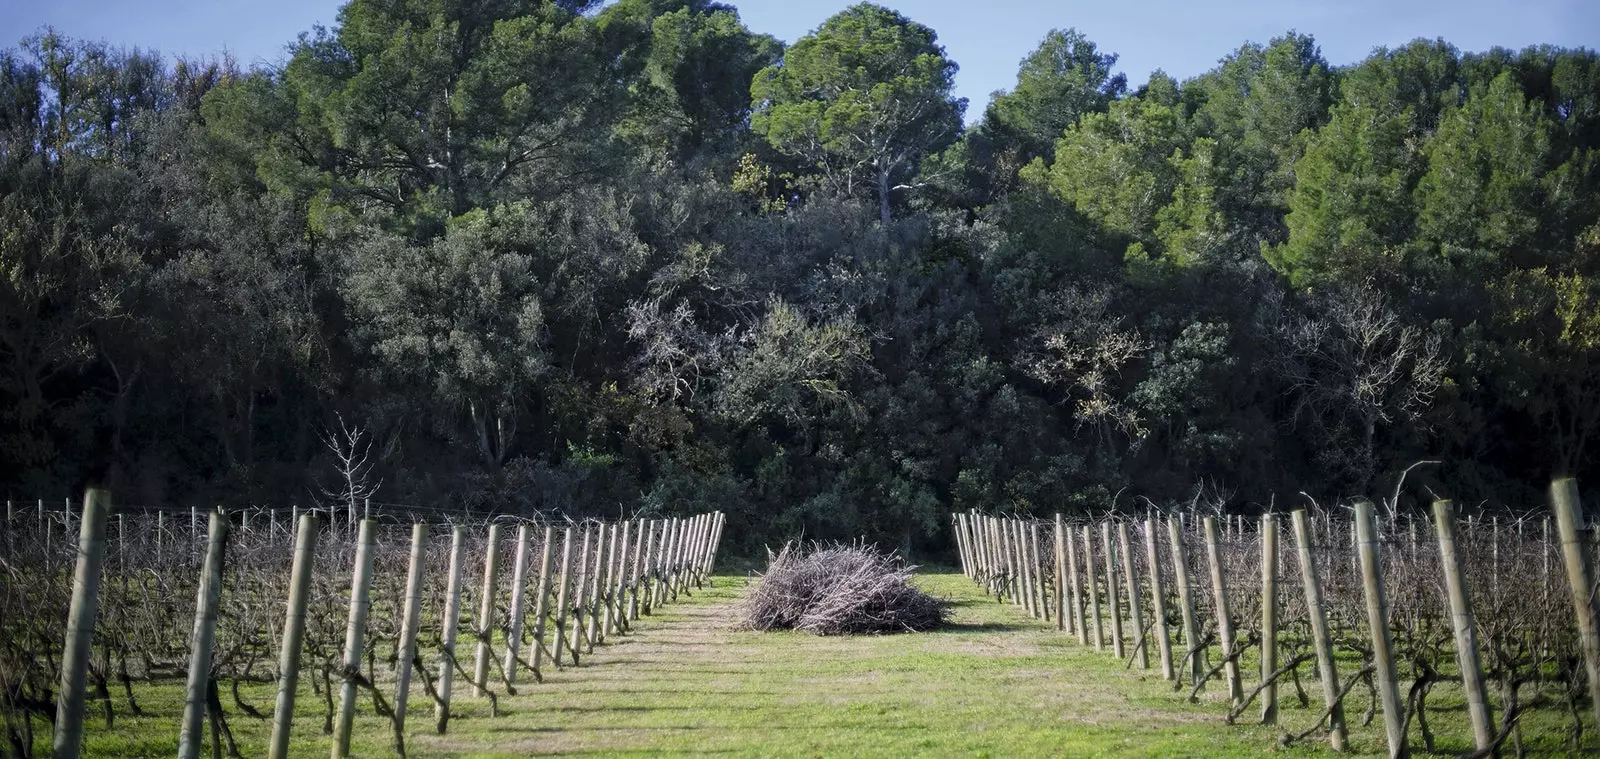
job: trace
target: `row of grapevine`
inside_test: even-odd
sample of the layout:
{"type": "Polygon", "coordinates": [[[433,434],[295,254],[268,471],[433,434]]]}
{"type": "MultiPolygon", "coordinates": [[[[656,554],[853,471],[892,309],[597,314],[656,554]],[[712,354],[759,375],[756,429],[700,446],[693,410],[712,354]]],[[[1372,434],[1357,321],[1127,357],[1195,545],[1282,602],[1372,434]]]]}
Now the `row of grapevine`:
{"type": "Polygon", "coordinates": [[[1261,724],[1280,724],[1280,688],[1292,688],[1303,707],[1310,703],[1301,680],[1315,679],[1323,696],[1311,722],[1281,735],[1286,745],[1322,733],[1336,751],[1346,749],[1349,696],[1360,687],[1366,696],[1363,724],[1382,714],[1390,756],[1408,756],[1414,736],[1428,752],[1436,749],[1427,700],[1437,685],[1457,686],[1470,724],[1472,755],[1489,756],[1510,742],[1523,752],[1522,718],[1538,706],[1559,706],[1568,719],[1567,740],[1574,751],[1582,746],[1585,695],[1600,723],[1600,640],[1597,636],[1595,566],[1600,530],[1585,529],[1574,481],[1558,479],[1551,488],[1551,514],[1459,518],[1454,503],[1437,501],[1430,518],[1407,518],[1363,500],[1333,512],[1313,508],[1249,519],[1236,515],[1184,513],[1113,514],[1096,520],[1018,518],[967,512],[952,518],[964,572],[998,599],[1011,602],[1098,650],[1108,650],[1131,667],[1159,667],[1162,676],[1195,701],[1210,682],[1226,686],[1229,724],[1258,704],[1261,724]],[[1245,670],[1253,663],[1256,682],[1248,684],[1245,670]]]}
{"type": "Polygon", "coordinates": [[[242,755],[231,725],[242,716],[272,724],[266,754],[275,758],[305,752],[306,736],[291,737],[297,702],[310,693],[324,715],[322,729],[335,757],[350,755],[353,718],[360,702],[388,723],[393,751],[404,757],[411,701],[423,698],[433,706],[431,731],[447,732],[459,681],[495,715],[501,699],[542,680],[551,667],[572,668],[612,636],[625,635],[639,618],[704,584],[712,571],[725,520],[719,512],[676,518],[576,522],[501,518],[442,524],[374,516],[334,524],[335,515],[293,510],[112,513],[109,494],[91,489],[77,513],[9,508],[1,543],[5,581],[0,589],[0,709],[9,753],[31,757],[42,742],[58,757],[77,757],[87,729],[114,730],[119,712],[130,715],[171,714],[178,756],[242,755]],[[270,686],[276,697],[271,707],[252,703],[240,690],[270,686]],[[84,719],[92,706],[100,719],[84,719]]]}

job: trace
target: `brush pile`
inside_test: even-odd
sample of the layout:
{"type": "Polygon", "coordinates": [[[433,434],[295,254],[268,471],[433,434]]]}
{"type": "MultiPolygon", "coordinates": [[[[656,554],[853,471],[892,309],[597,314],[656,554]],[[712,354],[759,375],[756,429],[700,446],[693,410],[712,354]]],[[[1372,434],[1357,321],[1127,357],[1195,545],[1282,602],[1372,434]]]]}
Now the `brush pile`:
{"type": "Polygon", "coordinates": [[[870,634],[923,631],[938,627],[948,620],[948,604],[909,584],[913,568],[905,566],[895,557],[868,546],[814,544],[808,549],[791,541],[770,558],[768,570],[742,603],[743,626],[753,630],[796,629],[819,635],[870,634]]]}

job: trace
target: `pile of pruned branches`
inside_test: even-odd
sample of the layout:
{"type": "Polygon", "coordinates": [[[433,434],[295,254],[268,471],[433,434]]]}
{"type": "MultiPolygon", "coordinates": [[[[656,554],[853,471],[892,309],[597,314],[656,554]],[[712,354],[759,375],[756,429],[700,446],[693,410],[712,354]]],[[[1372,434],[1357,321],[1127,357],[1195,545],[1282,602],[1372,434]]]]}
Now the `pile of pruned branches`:
{"type": "Polygon", "coordinates": [[[769,568],[741,605],[744,626],[754,630],[797,629],[820,635],[869,634],[924,631],[938,627],[948,620],[948,604],[918,589],[909,582],[913,567],[904,566],[897,558],[872,547],[836,544],[804,546],[791,541],[775,554],[769,554],[769,568]]]}

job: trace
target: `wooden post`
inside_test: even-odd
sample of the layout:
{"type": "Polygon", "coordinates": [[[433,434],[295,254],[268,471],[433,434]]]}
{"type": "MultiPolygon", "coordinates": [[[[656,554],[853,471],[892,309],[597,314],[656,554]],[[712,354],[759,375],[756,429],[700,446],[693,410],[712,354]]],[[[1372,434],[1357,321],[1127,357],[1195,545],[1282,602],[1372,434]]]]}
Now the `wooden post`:
{"type": "Polygon", "coordinates": [[[1456,528],[1452,503],[1447,500],[1438,500],[1433,503],[1434,518],[1455,637],[1457,659],[1476,747],[1481,752],[1491,748],[1496,733],[1488,700],[1486,685],[1481,671],[1479,647],[1470,595],[1464,579],[1464,568],[1456,546],[1456,528]]]}
{"type": "Polygon", "coordinates": [[[553,616],[555,624],[555,638],[552,654],[555,666],[562,666],[563,653],[566,648],[567,626],[567,611],[569,607],[569,589],[572,583],[570,578],[573,541],[572,528],[568,527],[563,529],[563,545],[556,605],[553,616]]]}
{"type": "Polygon", "coordinates": [[[552,572],[554,527],[546,526],[543,537],[538,584],[534,602],[534,648],[532,661],[535,678],[542,678],[541,663],[546,648],[545,643],[546,619],[549,613],[548,600],[552,583],[552,572]]]}
{"type": "Polygon", "coordinates": [[[495,629],[494,616],[498,591],[498,576],[500,561],[501,524],[492,522],[489,527],[483,578],[478,615],[474,621],[474,627],[477,632],[477,641],[473,677],[473,693],[476,698],[486,697],[491,653],[491,639],[495,629]]]}
{"type": "Polygon", "coordinates": [[[1024,609],[1034,618],[1039,617],[1034,590],[1034,576],[1037,570],[1030,552],[1028,534],[1031,530],[1031,524],[1026,524],[1022,519],[1015,519],[1013,533],[1019,559],[1022,601],[1024,609]]]}
{"type": "Polygon", "coordinates": [[[517,530],[508,624],[507,648],[503,668],[506,682],[510,685],[515,685],[518,666],[518,657],[523,635],[525,611],[525,589],[527,581],[527,554],[529,546],[529,524],[518,524],[517,530]]]}
{"type": "Polygon", "coordinates": [[[1570,478],[1553,480],[1551,487],[1551,500],[1579,630],[1581,648],[1585,662],[1592,706],[1596,720],[1600,725],[1600,624],[1597,620],[1593,598],[1594,584],[1588,552],[1578,532],[1584,522],[1580,497],[1576,481],[1570,478]]]}
{"type": "Polygon", "coordinates": [[[1142,525],[1146,542],[1146,558],[1151,576],[1150,582],[1153,617],[1155,627],[1154,634],[1158,647],[1159,662],[1163,678],[1172,681],[1175,677],[1171,641],[1166,618],[1164,593],[1161,586],[1162,578],[1156,538],[1154,517],[1148,515],[1142,525]]]}
{"type": "Polygon", "coordinates": [[[965,518],[961,513],[957,512],[951,515],[953,527],[955,534],[958,552],[958,557],[963,574],[970,579],[972,575],[971,562],[965,532],[965,518]]]}
{"type": "Polygon", "coordinates": [[[98,594],[102,571],[107,517],[111,509],[110,491],[91,488],[85,493],[74,579],[61,667],[52,755],[53,759],[74,759],[79,755],[82,743],[85,690],[99,601],[98,594]]]}
{"type": "Polygon", "coordinates": [[[461,587],[464,557],[464,545],[467,533],[466,527],[457,525],[453,528],[446,591],[446,606],[442,621],[441,640],[442,646],[437,701],[435,707],[436,720],[441,729],[448,724],[453,687],[455,664],[455,645],[457,641],[460,613],[461,587]]]}
{"type": "Polygon", "coordinates": [[[1065,536],[1067,555],[1069,590],[1071,595],[1072,615],[1078,639],[1080,645],[1087,645],[1089,641],[1086,611],[1079,574],[1079,563],[1077,555],[1077,541],[1072,528],[1067,526],[1065,536]]]}
{"type": "Polygon", "coordinates": [[[1260,661],[1262,724],[1276,724],[1278,707],[1276,683],[1269,678],[1278,668],[1277,644],[1278,621],[1277,574],[1278,562],[1278,523],[1275,515],[1269,513],[1261,516],[1260,523],[1262,548],[1261,565],[1261,580],[1262,637],[1260,661]]]}
{"type": "Polygon", "coordinates": [[[342,759],[350,754],[350,745],[356,699],[359,695],[357,680],[360,676],[363,639],[366,633],[373,559],[376,540],[376,522],[363,519],[360,524],[343,658],[343,682],[334,736],[333,759],[342,759]]]}
{"type": "Polygon", "coordinates": [[[1118,544],[1123,561],[1129,604],[1129,617],[1132,624],[1132,633],[1140,668],[1149,670],[1149,652],[1141,610],[1140,600],[1142,595],[1140,579],[1130,541],[1126,522],[1119,522],[1117,526],[1118,534],[1118,544]]]}
{"type": "Polygon", "coordinates": [[[633,567],[630,574],[629,597],[628,603],[630,620],[638,620],[640,612],[640,603],[641,585],[645,583],[648,553],[653,537],[653,520],[640,519],[638,529],[640,539],[634,550],[633,567]]]}
{"type": "Polygon", "coordinates": [[[1178,591],[1189,672],[1194,685],[1199,685],[1203,674],[1200,670],[1204,649],[1201,645],[1194,603],[1192,582],[1188,570],[1188,560],[1180,517],[1175,516],[1168,519],[1169,537],[1172,547],[1175,580],[1178,591]]]}
{"type": "MultiPolygon", "coordinates": [[[[1221,649],[1224,657],[1232,657],[1236,643],[1231,616],[1231,610],[1226,591],[1224,567],[1222,562],[1215,518],[1207,515],[1203,520],[1204,529],[1211,574],[1221,649]]],[[[1229,659],[1224,666],[1230,702],[1236,706],[1243,695],[1237,659],[1229,659]]]]}
{"type": "Polygon", "coordinates": [[[268,755],[270,759],[287,759],[289,738],[292,726],[297,685],[318,531],[315,515],[307,513],[299,518],[294,560],[291,568],[290,591],[280,649],[278,673],[278,689],[268,755]]]}
{"type": "Polygon", "coordinates": [[[603,525],[601,542],[597,557],[596,583],[594,625],[596,643],[603,643],[610,630],[612,619],[609,602],[610,598],[610,586],[619,524],[603,525]]]}
{"type": "Polygon", "coordinates": [[[1313,554],[1311,529],[1304,509],[1292,511],[1292,520],[1302,572],[1302,580],[1314,648],[1318,659],[1319,675],[1323,688],[1326,708],[1329,713],[1329,735],[1331,749],[1344,752],[1347,742],[1345,718],[1339,695],[1340,686],[1328,623],[1323,603],[1321,587],[1313,554]]]}
{"type": "Polygon", "coordinates": [[[1083,525],[1081,533],[1084,551],[1084,563],[1086,587],[1094,623],[1094,646],[1096,651],[1103,651],[1105,646],[1104,635],[1104,626],[1101,613],[1096,565],[1093,548],[1092,525],[1083,525]]]}
{"type": "Polygon", "coordinates": [[[1044,573],[1044,557],[1041,552],[1039,537],[1039,525],[1030,521],[1028,532],[1031,546],[1032,564],[1035,577],[1034,587],[1037,598],[1036,603],[1044,620],[1048,621],[1052,619],[1052,607],[1058,607],[1050,598],[1046,589],[1044,573]]]}
{"type": "Polygon", "coordinates": [[[180,759],[198,759],[201,748],[207,703],[206,697],[211,676],[212,655],[222,583],[222,567],[228,531],[227,517],[219,511],[213,511],[210,516],[208,545],[201,582],[197,595],[197,606],[191,642],[191,650],[178,752],[180,759]]]}
{"type": "Polygon", "coordinates": [[[568,634],[576,666],[576,660],[579,649],[585,649],[588,642],[587,621],[588,617],[586,605],[591,535],[595,528],[592,524],[586,523],[580,537],[581,542],[577,558],[576,576],[573,589],[573,615],[572,629],[568,634]]]}
{"type": "Polygon", "coordinates": [[[394,733],[398,736],[404,736],[404,725],[414,662],[416,658],[416,637],[420,628],[424,570],[428,527],[425,523],[417,522],[413,524],[412,540],[397,660],[398,665],[394,707],[395,713],[394,733]]]}
{"type": "Polygon", "coordinates": [[[1053,542],[1055,565],[1055,578],[1053,597],[1057,609],[1056,620],[1057,631],[1068,631],[1068,615],[1067,566],[1064,525],[1061,513],[1056,513],[1054,520],[1053,542]]]}
{"type": "Polygon", "coordinates": [[[1105,586],[1107,590],[1107,610],[1110,620],[1114,656],[1119,660],[1125,658],[1124,639],[1120,606],[1120,595],[1116,570],[1116,550],[1112,539],[1110,521],[1101,522],[1101,530],[1104,565],[1105,586]]]}
{"type": "Polygon", "coordinates": [[[1356,500],[1355,507],[1358,551],[1379,693],[1382,703],[1390,756],[1396,759],[1409,756],[1405,731],[1406,708],[1401,699],[1388,622],[1388,611],[1381,566],[1381,548],[1377,542],[1377,532],[1373,520],[1375,506],[1368,500],[1356,500]]]}
{"type": "Polygon", "coordinates": [[[607,583],[607,628],[620,635],[626,626],[626,615],[623,603],[626,594],[629,541],[631,537],[631,520],[623,520],[621,524],[621,535],[615,542],[611,560],[609,564],[607,583]]]}
{"type": "Polygon", "coordinates": [[[645,526],[645,555],[642,573],[638,576],[638,600],[637,605],[639,612],[648,617],[656,593],[650,583],[656,570],[656,529],[656,520],[652,519],[645,526]]]}
{"type": "Polygon", "coordinates": [[[586,597],[588,616],[585,639],[586,653],[592,653],[600,638],[599,621],[602,603],[600,598],[602,566],[605,552],[606,536],[610,531],[604,521],[597,524],[592,566],[587,578],[589,587],[586,597]]]}

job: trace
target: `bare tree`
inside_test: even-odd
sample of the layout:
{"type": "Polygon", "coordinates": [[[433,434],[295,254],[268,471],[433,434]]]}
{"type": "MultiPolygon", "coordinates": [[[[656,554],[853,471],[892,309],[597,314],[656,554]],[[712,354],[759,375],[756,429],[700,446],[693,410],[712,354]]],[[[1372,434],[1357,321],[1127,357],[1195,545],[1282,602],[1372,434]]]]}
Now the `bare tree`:
{"type": "Polygon", "coordinates": [[[1119,435],[1133,442],[1141,439],[1147,434],[1139,414],[1118,386],[1118,380],[1131,364],[1149,350],[1150,345],[1136,330],[1125,328],[1120,317],[1111,312],[1111,294],[1105,291],[1086,292],[1070,289],[1058,295],[1048,307],[1060,316],[1036,332],[1031,342],[1020,354],[1019,363],[1023,371],[1043,382],[1066,388],[1074,408],[1074,418],[1079,424],[1093,427],[1101,444],[1109,447],[1119,435]]]}
{"type": "Polygon", "coordinates": [[[1373,486],[1377,469],[1377,436],[1381,429],[1419,422],[1443,383],[1446,366],[1438,337],[1405,323],[1375,288],[1360,286],[1312,296],[1310,313],[1298,315],[1280,313],[1274,329],[1279,349],[1275,368],[1290,387],[1293,424],[1310,432],[1321,447],[1319,462],[1335,471],[1341,471],[1366,490],[1373,486]]]}
{"type": "Polygon", "coordinates": [[[343,503],[347,510],[348,524],[356,524],[358,505],[375,495],[382,484],[381,479],[374,481],[372,477],[374,462],[370,452],[372,439],[364,426],[347,424],[342,415],[336,414],[339,429],[325,428],[320,438],[333,457],[337,480],[331,487],[317,484],[322,495],[335,503],[343,503]]]}

